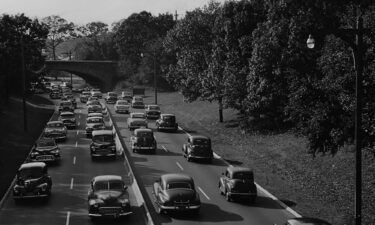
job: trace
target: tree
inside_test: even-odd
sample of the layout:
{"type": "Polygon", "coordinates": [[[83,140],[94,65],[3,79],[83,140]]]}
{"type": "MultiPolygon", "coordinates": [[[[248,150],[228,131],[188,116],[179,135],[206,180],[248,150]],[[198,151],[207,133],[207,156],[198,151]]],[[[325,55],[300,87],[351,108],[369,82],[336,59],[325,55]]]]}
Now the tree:
{"type": "Polygon", "coordinates": [[[53,60],[56,60],[56,47],[65,41],[73,37],[77,36],[74,25],[71,21],[70,23],[63,18],[60,18],[62,17],[56,15],[52,15],[52,16],[45,17],[42,21],[48,26],[49,30],[49,32],[47,42],[47,48],[52,52],[52,56],[53,60]]]}

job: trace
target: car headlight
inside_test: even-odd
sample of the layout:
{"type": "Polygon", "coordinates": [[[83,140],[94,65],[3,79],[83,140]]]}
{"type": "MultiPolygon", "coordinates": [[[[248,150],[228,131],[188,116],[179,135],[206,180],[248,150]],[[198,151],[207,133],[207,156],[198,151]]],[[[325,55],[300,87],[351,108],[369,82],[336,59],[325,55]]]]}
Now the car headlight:
{"type": "Polygon", "coordinates": [[[119,201],[124,208],[126,206],[129,205],[129,200],[127,199],[123,199],[119,200],[119,201]]]}
{"type": "Polygon", "coordinates": [[[50,153],[55,154],[59,154],[59,149],[56,148],[56,149],[50,151],[50,153]]]}
{"type": "Polygon", "coordinates": [[[31,155],[33,157],[39,154],[38,152],[32,152],[31,155]]]}
{"type": "Polygon", "coordinates": [[[99,205],[99,204],[103,203],[103,200],[99,199],[90,199],[89,202],[90,207],[91,206],[98,207],[99,205]]]}
{"type": "Polygon", "coordinates": [[[46,184],[48,183],[44,183],[38,186],[38,188],[40,188],[43,192],[46,191],[48,185],[46,184]]]}
{"type": "Polygon", "coordinates": [[[160,198],[162,204],[166,203],[168,200],[167,196],[161,195],[160,198]]]}

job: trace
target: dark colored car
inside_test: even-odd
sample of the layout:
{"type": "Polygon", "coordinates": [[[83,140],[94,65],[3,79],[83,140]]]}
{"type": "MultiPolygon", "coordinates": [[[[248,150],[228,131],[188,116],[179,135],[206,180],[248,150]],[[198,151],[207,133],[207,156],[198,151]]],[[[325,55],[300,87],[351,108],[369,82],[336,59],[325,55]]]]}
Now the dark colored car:
{"type": "Polygon", "coordinates": [[[52,180],[48,173],[47,165],[42,162],[32,162],[30,163],[26,163],[21,165],[17,172],[15,184],[13,188],[13,197],[15,201],[20,199],[35,198],[49,198],[51,194],[52,184],[52,180]]]}
{"type": "Polygon", "coordinates": [[[75,114],[73,112],[69,111],[64,111],[60,113],[59,120],[62,121],[67,128],[76,128],[76,121],[75,114]]]}
{"type": "Polygon", "coordinates": [[[48,122],[44,130],[43,136],[47,138],[53,138],[57,141],[61,141],[59,140],[65,141],[67,138],[67,129],[63,122],[59,121],[52,121],[48,122]]]}
{"type": "Polygon", "coordinates": [[[49,95],[50,98],[53,99],[57,99],[61,98],[61,92],[57,90],[52,90],[49,95]]]}
{"type": "Polygon", "coordinates": [[[178,128],[178,124],[176,121],[175,115],[173,114],[161,114],[159,118],[156,122],[156,127],[158,131],[163,130],[173,131],[176,132],[178,128]]]}
{"type": "Polygon", "coordinates": [[[100,105],[89,105],[88,108],[88,113],[101,113],[102,111],[102,106],[100,105]]]}
{"type": "Polygon", "coordinates": [[[54,139],[50,138],[42,138],[37,141],[33,147],[29,157],[30,161],[37,162],[59,162],[61,158],[60,151],[60,150],[56,143],[54,139]]]}
{"type": "Polygon", "coordinates": [[[302,218],[296,218],[290,219],[284,224],[287,225],[332,225],[326,221],[320,219],[314,218],[300,217],[302,218]]]}
{"type": "Polygon", "coordinates": [[[116,158],[116,147],[114,137],[112,130],[96,130],[92,132],[92,141],[90,145],[90,154],[92,159],[94,159],[94,157],[111,157],[116,158]]]}
{"type": "Polygon", "coordinates": [[[190,136],[189,136],[186,144],[183,144],[182,149],[183,155],[188,161],[192,161],[194,159],[199,160],[197,159],[205,160],[209,162],[212,162],[213,156],[213,152],[211,146],[211,142],[210,138],[207,137],[202,135],[192,135],[190,136]]]}
{"type": "Polygon", "coordinates": [[[139,128],[134,130],[134,133],[131,137],[131,147],[133,152],[146,151],[155,154],[157,146],[156,140],[151,129],[145,128],[139,128]]]}
{"type": "Polygon", "coordinates": [[[90,117],[86,119],[86,127],[85,129],[86,137],[91,137],[93,131],[96,130],[101,130],[105,129],[105,125],[102,117],[90,117]]]}
{"type": "Polygon", "coordinates": [[[175,211],[182,212],[191,211],[195,214],[198,214],[201,206],[201,203],[199,195],[196,190],[193,179],[189,176],[184,174],[164,174],[154,183],[153,188],[153,193],[155,200],[156,205],[156,209],[159,214],[170,211],[175,211]]]}
{"type": "Polygon", "coordinates": [[[147,105],[145,109],[146,117],[148,119],[158,119],[160,116],[160,107],[157,105],[147,105]]]}
{"type": "Polygon", "coordinates": [[[129,199],[129,195],[127,191],[127,187],[121,177],[116,175],[101,175],[93,178],[90,184],[88,195],[88,207],[89,217],[93,219],[99,217],[109,217],[116,218],[128,215],[132,213],[129,199]]]}
{"type": "Polygon", "coordinates": [[[115,104],[118,98],[117,94],[113,92],[108,92],[106,97],[105,100],[107,104],[115,104]]]}
{"type": "Polygon", "coordinates": [[[220,193],[226,197],[227,201],[232,201],[233,199],[237,199],[241,198],[249,200],[252,204],[254,202],[257,196],[257,188],[254,182],[254,176],[253,171],[248,168],[242,167],[237,167],[229,166],[219,179],[219,185],[220,193]]]}
{"type": "Polygon", "coordinates": [[[83,91],[80,96],[80,102],[82,103],[86,103],[87,102],[89,97],[91,94],[89,91],[83,91]]]}

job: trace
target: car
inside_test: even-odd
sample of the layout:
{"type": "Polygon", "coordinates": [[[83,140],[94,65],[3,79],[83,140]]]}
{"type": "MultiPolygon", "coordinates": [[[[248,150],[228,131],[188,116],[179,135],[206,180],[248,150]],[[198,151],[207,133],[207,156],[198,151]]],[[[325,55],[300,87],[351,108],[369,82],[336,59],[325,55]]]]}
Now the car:
{"type": "Polygon", "coordinates": [[[61,101],[58,108],[59,112],[66,111],[74,112],[75,107],[74,106],[72,102],[68,100],[66,101],[61,101]]]}
{"type": "Polygon", "coordinates": [[[117,94],[114,92],[108,92],[106,97],[105,100],[107,104],[115,104],[117,100],[117,94]]]}
{"type": "Polygon", "coordinates": [[[62,121],[67,128],[76,128],[76,121],[75,114],[73,112],[69,111],[62,111],[59,116],[59,120],[62,121]]]}
{"type": "Polygon", "coordinates": [[[221,194],[225,196],[227,201],[230,201],[238,199],[245,199],[251,203],[254,203],[257,196],[257,188],[254,182],[254,174],[252,170],[248,168],[244,167],[239,167],[229,166],[219,179],[219,189],[221,194]]]}
{"type": "Polygon", "coordinates": [[[103,98],[102,97],[102,93],[99,91],[92,91],[91,94],[92,97],[97,97],[99,99],[103,98]]]}
{"type": "Polygon", "coordinates": [[[143,97],[139,96],[134,96],[132,100],[131,104],[133,108],[144,108],[144,106],[143,97]]]}
{"type": "Polygon", "coordinates": [[[87,109],[88,111],[88,113],[102,113],[102,106],[100,105],[89,105],[87,109]]]}
{"type": "Polygon", "coordinates": [[[75,109],[76,107],[77,109],[77,103],[75,97],[70,93],[64,93],[63,96],[64,96],[69,100],[71,101],[75,109]]]}
{"type": "Polygon", "coordinates": [[[92,159],[103,156],[110,157],[116,159],[116,147],[114,137],[112,130],[94,130],[92,133],[92,141],[90,145],[90,154],[92,159]]]}
{"type": "Polygon", "coordinates": [[[209,162],[212,162],[213,156],[213,152],[211,146],[211,142],[210,138],[207,137],[202,135],[190,135],[187,140],[187,144],[183,144],[182,149],[183,155],[188,161],[192,161],[193,159],[198,160],[205,160],[209,162]]]}
{"type": "Polygon", "coordinates": [[[54,139],[50,138],[45,138],[41,137],[43,138],[38,139],[34,146],[33,147],[31,152],[29,156],[29,160],[33,162],[59,162],[61,158],[60,151],[60,150],[56,143],[54,139]]]}
{"type": "Polygon", "coordinates": [[[101,130],[105,129],[105,126],[104,121],[102,117],[90,117],[86,119],[86,126],[85,131],[86,137],[91,137],[94,130],[101,130]]]}
{"type": "Polygon", "coordinates": [[[194,214],[198,214],[201,206],[201,203],[199,195],[195,188],[194,182],[193,178],[185,174],[178,173],[162,174],[153,184],[153,191],[152,193],[155,200],[156,206],[156,211],[160,214],[170,211],[185,212],[190,211],[194,213],[194,214]]]}
{"type": "Polygon", "coordinates": [[[129,113],[130,111],[130,106],[126,100],[117,100],[114,107],[116,113],[129,113]]]}
{"type": "Polygon", "coordinates": [[[94,97],[90,95],[88,98],[88,101],[96,100],[100,100],[96,97],[94,97]]]}
{"type": "Polygon", "coordinates": [[[135,129],[133,134],[130,139],[132,151],[135,152],[143,151],[144,150],[151,153],[155,154],[157,146],[157,143],[152,130],[147,128],[137,128],[139,129],[135,129]]]}
{"type": "Polygon", "coordinates": [[[143,102],[143,97],[141,96],[133,96],[132,101],[133,102],[143,102]]]}
{"type": "Polygon", "coordinates": [[[95,105],[100,105],[101,107],[101,104],[99,100],[95,99],[93,100],[89,100],[86,102],[86,106],[95,105]]]}
{"type": "Polygon", "coordinates": [[[122,92],[120,97],[122,97],[120,98],[129,102],[131,102],[133,97],[132,98],[132,94],[129,92],[124,91],[122,92]]]}
{"type": "Polygon", "coordinates": [[[91,94],[89,91],[83,91],[80,96],[80,102],[82,103],[86,103],[87,102],[89,97],[91,94]]]}
{"type": "Polygon", "coordinates": [[[178,124],[176,121],[175,115],[173,114],[160,114],[160,116],[158,120],[156,120],[156,128],[158,131],[165,130],[176,132],[178,129],[178,124]]]}
{"type": "Polygon", "coordinates": [[[146,119],[146,114],[142,112],[134,112],[130,113],[130,114],[129,118],[135,118],[146,119]]]}
{"type": "Polygon", "coordinates": [[[51,195],[52,185],[52,180],[48,173],[47,165],[43,162],[28,162],[30,163],[25,163],[21,165],[17,172],[16,177],[15,184],[13,187],[13,198],[16,202],[21,199],[36,198],[44,198],[48,199],[51,195]]]}
{"type": "Polygon", "coordinates": [[[50,94],[49,95],[50,98],[53,99],[57,99],[61,98],[61,92],[57,90],[51,90],[50,94]]]}
{"type": "Polygon", "coordinates": [[[128,190],[127,192],[127,187],[121,177],[117,175],[101,175],[94,177],[91,181],[88,193],[88,214],[91,219],[94,219],[100,217],[109,217],[116,218],[126,216],[132,214],[128,190]]]}
{"type": "Polygon", "coordinates": [[[299,218],[293,218],[288,220],[285,224],[286,225],[332,225],[328,222],[320,219],[315,218],[303,217],[299,218]]]}
{"type": "Polygon", "coordinates": [[[161,113],[160,111],[160,107],[157,105],[148,105],[145,107],[145,111],[147,119],[157,119],[159,118],[161,113]]]}
{"type": "Polygon", "coordinates": [[[100,112],[97,112],[93,113],[88,113],[87,118],[92,117],[99,117],[104,118],[103,114],[100,112]]]}
{"type": "Polygon", "coordinates": [[[136,129],[139,128],[143,127],[146,128],[148,127],[147,121],[145,119],[137,118],[128,118],[127,122],[128,128],[131,131],[136,129]]]}
{"type": "Polygon", "coordinates": [[[63,122],[61,121],[51,121],[49,122],[48,122],[45,128],[43,133],[43,137],[49,138],[53,138],[57,141],[61,141],[59,140],[65,141],[67,138],[67,129],[63,122]]]}

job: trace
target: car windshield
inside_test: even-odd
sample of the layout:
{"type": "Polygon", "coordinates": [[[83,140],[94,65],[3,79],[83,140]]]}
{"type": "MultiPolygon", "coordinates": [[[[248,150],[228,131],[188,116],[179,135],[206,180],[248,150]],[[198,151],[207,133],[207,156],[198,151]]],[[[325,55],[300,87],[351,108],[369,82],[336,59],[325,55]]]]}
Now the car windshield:
{"type": "Polygon", "coordinates": [[[160,110],[160,107],[158,106],[149,106],[149,110],[160,110]]]}
{"type": "Polygon", "coordinates": [[[190,183],[186,182],[174,182],[170,183],[167,185],[167,189],[192,189],[192,185],[190,183]]]}
{"type": "Polygon", "coordinates": [[[62,123],[51,123],[47,124],[47,127],[52,128],[60,128],[64,127],[64,124],[62,123]]]}
{"type": "Polygon", "coordinates": [[[194,139],[193,142],[194,145],[209,145],[210,143],[208,139],[198,138],[200,139],[194,139]]]}
{"type": "Polygon", "coordinates": [[[113,140],[113,135],[96,135],[93,137],[93,141],[96,142],[112,142],[113,140]]]}
{"type": "Polygon", "coordinates": [[[88,120],[87,118],[87,123],[101,123],[104,121],[100,118],[89,118],[88,120]]]}
{"type": "Polygon", "coordinates": [[[152,132],[142,131],[138,131],[137,133],[137,137],[153,137],[153,133],[152,132]]]}
{"type": "Polygon", "coordinates": [[[130,124],[137,126],[145,126],[148,124],[143,120],[139,120],[135,121],[131,121],[133,122],[130,124]]]}
{"type": "Polygon", "coordinates": [[[252,180],[253,178],[253,173],[249,172],[237,172],[233,174],[233,179],[249,180],[252,180]]]}
{"type": "Polygon", "coordinates": [[[120,101],[116,103],[118,104],[116,105],[128,105],[127,101],[120,101]]]}
{"type": "Polygon", "coordinates": [[[132,114],[132,118],[145,118],[145,115],[142,113],[138,113],[136,114],[132,114]]]}
{"type": "Polygon", "coordinates": [[[143,102],[139,102],[137,101],[132,104],[136,105],[143,105],[143,102]]]}
{"type": "Polygon", "coordinates": [[[62,119],[71,119],[75,118],[74,114],[62,114],[60,115],[62,119]]]}
{"type": "Polygon", "coordinates": [[[95,191],[106,190],[122,190],[124,186],[124,183],[121,181],[96,181],[94,185],[94,189],[95,191]]]}
{"type": "Polygon", "coordinates": [[[38,142],[37,143],[37,147],[45,147],[54,146],[56,145],[54,140],[52,139],[48,140],[50,139],[45,139],[47,140],[41,140],[38,142]]]}
{"type": "Polygon", "coordinates": [[[25,168],[20,170],[19,172],[19,176],[24,179],[32,179],[41,177],[43,174],[43,168],[41,167],[31,167],[29,168],[25,168]]]}

